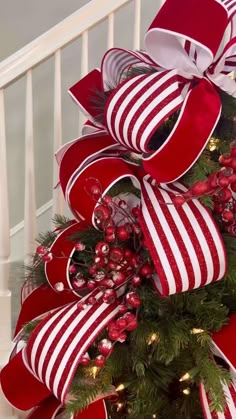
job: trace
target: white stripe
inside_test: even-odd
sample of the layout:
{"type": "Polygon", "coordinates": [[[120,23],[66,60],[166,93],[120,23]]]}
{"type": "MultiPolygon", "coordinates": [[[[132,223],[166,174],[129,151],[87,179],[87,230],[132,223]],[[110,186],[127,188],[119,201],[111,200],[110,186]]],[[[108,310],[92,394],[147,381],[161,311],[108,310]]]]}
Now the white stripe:
{"type": "Polygon", "coordinates": [[[30,357],[31,368],[36,374],[35,367],[35,361],[37,357],[37,355],[38,347],[44,334],[53,323],[60,315],[62,313],[68,309],[68,306],[63,306],[59,311],[54,314],[51,318],[44,326],[40,332],[37,336],[34,342],[31,350],[30,357]]]}
{"type": "MultiPolygon", "coordinates": [[[[169,195],[164,191],[160,189],[161,194],[163,198],[166,203],[172,203],[172,205],[167,205],[167,208],[172,216],[176,225],[176,226],[180,233],[183,241],[186,247],[186,250],[188,254],[194,273],[195,279],[195,283],[194,288],[197,288],[201,286],[202,273],[199,265],[199,261],[195,250],[193,246],[193,244],[186,228],[186,227],[180,217],[169,195]]],[[[191,220],[189,220],[190,222],[191,224],[191,220]]],[[[199,245],[200,247],[200,242],[199,245]]]]}
{"type": "MultiPolygon", "coordinates": [[[[63,374],[66,368],[67,368],[68,362],[76,346],[87,331],[90,327],[90,326],[94,325],[96,321],[103,312],[107,309],[108,305],[103,303],[94,313],[86,322],[71,342],[63,356],[60,360],[60,363],[57,370],[53,384],[53,392],[56,396],[61,398],[61,396],[58,392],[58,387],[60,383],[63,374]]],[[[84,352],[83,347],[78,350],[76,357],[76,363],[79,358],[84,352]]],[[[70,375],[75,372],[70,364],[68,375],[72,376],[70,375]]],[[[92,332],[87,341],[92,342],[92,336],[95,334],[92,332]]],[[[105,319],[105,324],[108,318],[109,319],[113,317],[110,313],[105,319]]],[[[74,323],[74,327],[76,327],[78,323],[75,319],[74,323]]],[[[97,327],[101,331],[101,321],[97,327]]],[[[66,384],[64,382],[63,389],[66,389],[66,384]]],[[[56,355],[62,355],[58,350],[56,355]]],[[[115,312],[118,312],[118,308],[116,306],[115,312]]]]}
{"type": "MultiPolygon", "coordinates": [[[[130,142],[127,135],[128,127],[132,118],[137,111],[139,111],[140,107],[148,97],[150,97],[154,92],[157,89],[167,80],[171,77],[168,72],[164,77],[160,79],[145,92],[134,104],[127,115],[126,114],[126,109],[129,104],[130,100],[144,87],[151,81],[157,77],[157,73],[154,73],[147,78],[146,76],[143,81],[139,84],[126,96],[125,101],[121,105],[115,117],[115,123],[114,128],[116,133],[116,137],[124,144],[130,146],[130,142]],[[119,135],[119,131],[120,121],[122,116],[126,116],[123,128],[123,138],[119,135]]],[[[156,100],[157,104],[160,103],[165,93],[165,92],[161,93],[156,100]]],[[[155,105],[155,101],[152,101],[151,106],[151,110],[155,105]]],[[[133,148],[139,149],[135,143],[133,148]]],[[[141,116],[142,118],[143,112],[141,116]]]]}
{"type": "Polygon", "coordinates": [[[127,89],[129,87],[137,81],[137,79],[143,77],[143,75],[141,75],[134,78],[129,79],[118,91],[111,100],[111,101],[109,104],[107,111],[107,123],[108,129],[113,137],[114,138],[115,138],[115,134],[114,133],[111,125],[111,121],[113,118],[112,116],[114,108],[117,102],[117,101],[127,89]]]}
{"type": "MultiPolygon", "coordinates": [[[[62,328],[65,323],[74,313],[77,309],[77,302],[72,304],[73,305],[63,317],[56,324],[56,318],[55,321],[54,327],[52,331],[45,342],[42,350],[40,354],[36,353],[36,356],[39,356],[38,371],[36,372],[40,380],[42,380],[42,373],[44,365],[46,361],[46,356],[54,339],[60,332],[62,328]]],[[[40,342],[44,339],[44,335],[47,333],[48,329],[53,322],[52,323],[51,318],[44,326],[43,328],[37,336],[33,346],[38,348],[39,344],[38,342],[40,342]]],[[[82,317],[84,312],[81,312],[78,317],[82,317]]],[[[68,309],[68,307],[65,308],[68,309]]]]}
{"type": "Polygon", "coordinates": [[[212,415],[211,414],[209,405],[206,393],[205,388],[203,384],[201,384],[201,392],[203,405],[204,409],[204,413],[205,413],[207,419],[212,419],[212,415]]]}
{"type": "Polygon", "coordinates": [[[145,202],[143,198],[142,199],[142,213],[146,223],[149,232],[151,232],[153,241],[155,243],[155,247],[159,250],[157,252],[162,263],[165,267],[164,271],[166,276],[168,280],[169,288],[169,293],[172,294],[176,293],[176,285],[175,280],[169,261],[162,244],[156,231],[155,227],[151,218],[145,202]]]}
{"type": "MultiPolygon", "coordinates": [[[[69,326],[60,338],[59,336],[58,339],[57,345],[53,351],[53,352],[50,358],[50,361],[47,366],[45,377],[45,382],[48,387],[49,387],[50,376],[55,362],[56,362],[58,355],[60,355],[60,352],[63,348],[63,346],[73,332],[73,331],[83,319],[85,317],[86,317],[93,306],[91,306],[86,310],[81,311],[82,317],[78,311],[78,316],[72,321],[71,322],[69,326]]],[[[60,330],[65,323],[66,321],[69,317],[64,317],[62,320],[59,330],[60,332],[60,330]]],[[[102,296],[102,293],[100,293],[95,296],[98,298],[102,296]]],[[[79,333],[76,337],[76,342],[78,342],[79,338],[79,333]]],[[[80,330],[86,329],[87,322],[85,322],[85,327],[80,330]]],[[[50,342],[47,348],[48,350],[51,344],[50,342]]],[[[77,303],[76,305],[76,311],[77,309],[77,303]]],[[[58,330],[58,326],[57,324],[57,328],[58,330]]]]}
{"type": "Polygon", "coordinates": [[[148,138],[155,127],[159,124],[161,120],[165,118],[167,114],[183,102],[183,98],[180,96],[179,96],[169,103],[164,107],[162,109],[156,116],[148,125],[144,131],[142,135],[142,138],[140,144],[140,148],[143,149],[147,138],[148,138]]]}
{"type": "Polygon", "coordinates": [[[212,218],[209,213],[202,205],[198,200],[192,200],[193,204],[197,207],[202,214],[203,217],[207,225],[212,237],[215,244],[216,250],[218,255],[220,268],[219,272],[218,279],[222,278],[225,273],[226,267],[226,263],[225,258],[224,249],[220,241],[220,239],[219,234],[213,221],[212,218]]]}
{"type": "MultiPolygon", "coordinates": [[[[96,337],[100,330],[102,330],[107,323],[108,323],[109,319],[111,319],[119,312],[118,307],[116,307],[97,327],[91,334],[88,341],[82,346],[76,357],[73,361],[71,368],[63,387],[62,396],[61,398],[64,402],[68,388],[69,382],[70,384],[71,377],[74,373],[79,357],[85,352],[85,350],[86,346],[87,348],[88,342],[92,342],[96,337]]],[[[75,346],[75,342],[74,341],[74,345],[73,350],[75,346]]]]}
{"type": "Polygon", "coordinates": [[[230,413],[232,417],[232,419],[235,419],[236,417],[236,409],[235,404],[230,391],[228,386],[227,385],[223,385],[223,387],[227,402],[227,405],[229,409],[230,413]]]}

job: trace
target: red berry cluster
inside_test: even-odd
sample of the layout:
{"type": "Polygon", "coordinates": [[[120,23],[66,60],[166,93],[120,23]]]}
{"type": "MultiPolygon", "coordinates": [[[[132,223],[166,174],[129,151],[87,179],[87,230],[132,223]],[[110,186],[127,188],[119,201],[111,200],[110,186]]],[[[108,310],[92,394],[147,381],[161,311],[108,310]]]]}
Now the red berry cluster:
{"type": "Polygon", "coordinates": [[[236,145],[234,141],[229,154],[221,155],[219,159],[219,162],[222,168],[212,174],[205,180],[194,183],[188,191],[181,195],[176,195],[173,199],[174,205],[181,205],[190,199],[197,198],[206,195],[212,196],[214,203],[214,211],[225,230],[231,234],[236,236],[236,219],[235,215],[236,211],[236,145]]]}

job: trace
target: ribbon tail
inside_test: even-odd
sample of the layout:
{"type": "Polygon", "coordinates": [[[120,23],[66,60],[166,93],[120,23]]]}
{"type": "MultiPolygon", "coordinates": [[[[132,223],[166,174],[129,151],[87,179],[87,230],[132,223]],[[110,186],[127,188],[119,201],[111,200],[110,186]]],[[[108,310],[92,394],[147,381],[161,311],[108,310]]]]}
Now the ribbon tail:
{"type": "Polygon", "coordinates": [[[53,395],[45,400],[38,406],[28,415],[26,419],[54,419],[58,416],[57,415],[62,408],[62,405],[53,395]]]}

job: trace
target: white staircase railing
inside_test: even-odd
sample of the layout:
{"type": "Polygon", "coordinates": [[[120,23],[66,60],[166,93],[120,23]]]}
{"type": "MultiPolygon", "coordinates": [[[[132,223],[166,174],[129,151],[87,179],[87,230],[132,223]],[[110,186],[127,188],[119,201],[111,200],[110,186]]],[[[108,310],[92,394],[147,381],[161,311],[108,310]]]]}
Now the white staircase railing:
{"type": "MultiPolygon", "coordinates": [[[[104,49],[113,47],[114,41],[116,12],[130,2],[132,9],[130,16],[130,24],[126,31],[133,31],[132,35],[133,41],[129,48],[140,49],[141,6],[148,13],[148,0],[92,0],[83,7],[47,32],[0,63],[0,368],[4,365],[11,346],[11,294],[8,288],[10,249],[10,238],[7,169],[6,139],[4,96],[6,88],[20,78],[26,77],[25,130],[25,190],[21,192],[24,196],[24,239],[25,259],[33,251],[36,232],[36,214],[34,148],[33,109],[33,97],[32,93],[33,79],[33,69],[41,63],[54,56],[54,141],[53,147],[55,151],[62,143],[62,108],[61,97],[62,93],[61,82],[61,51],[70,43],[81,37],[81,56],[77,58],[80,63],[80,73],[74,83],[89,70],[89,46],[88,37],[90,29],[105,19],[107,26],[107,42],[104,49]]],[[[7,419],[18,417],[4,399],[0,393],[0,418],[7,419]]],[[[53,194],[53,213],[63,213],[63,200],[60,192],[56,190],[53,194]]],[[[54,184],[57,180],[57,168],[54,164],[53,172],[54,184]]],[[[155,12],[164,0],[156,0],[155,12]]],[[[16,147],[23,147],[23,141],[19,144],[19,137],[16,143],[16,147]]],[[[79,122],[80,128],[84,118],[80,115],[79,122]]],[[[17,203],[10,203],[10,210],[12,205],[17,205],[17,203]]],[[[150,23],[153,17],[150,12],[150,23]]]]}

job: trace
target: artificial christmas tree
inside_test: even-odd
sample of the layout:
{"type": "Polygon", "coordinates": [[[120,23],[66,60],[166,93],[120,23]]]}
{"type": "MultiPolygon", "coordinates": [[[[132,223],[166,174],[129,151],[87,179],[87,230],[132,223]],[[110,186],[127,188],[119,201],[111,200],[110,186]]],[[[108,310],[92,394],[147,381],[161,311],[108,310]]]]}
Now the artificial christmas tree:
{"type": "Polygon", "coordinates": [[[75,219],[55,216],[55,230],[41,236],[22,294],[22,308],[16,329],[16,346],[9,362],[1,373],[2,388],[9,401],[20,410],[35,408],[28,417],[32,419],[70,417],[75,419],[110,418],[144,419],[153,418],[167,419],[236,418],[236,389],[235,385],[236,353],[233,342],[236,325],[235,315],[236,309],[236,205],[235,82],[228,74],[235,69],[235,1],[197,0],[167,0],[153,21],[145,37],[146,52],[112,48],[103,57],[101,71],[95,69],[71,88],[69,92],[90,119],[84,126],[82,138],[64,145],[56,154],[59,167],[60,186],[75,219]],[[17,349],[23,339],[23,349],[17,349]]]}

